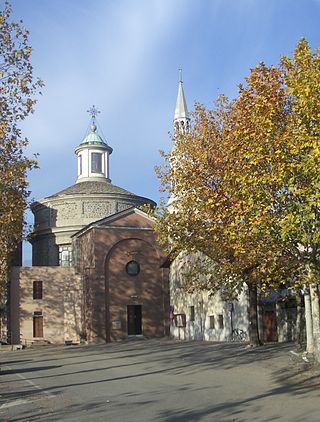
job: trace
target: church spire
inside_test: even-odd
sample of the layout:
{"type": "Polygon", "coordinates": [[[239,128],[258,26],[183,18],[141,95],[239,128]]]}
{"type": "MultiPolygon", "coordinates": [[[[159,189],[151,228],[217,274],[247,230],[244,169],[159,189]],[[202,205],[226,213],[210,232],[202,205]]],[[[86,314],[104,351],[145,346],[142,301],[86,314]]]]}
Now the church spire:
{"type": "MultiPolygon", "coordinates": [[[[182,69],[179,69],[179,79],[178,92],[175,111],[174,116],[174,135],[173,142],[180,134],[184,134],[188,132],[190,128],[190,120],[183,88],[182,73],[182,69]]],[[[173,177],[174,179],[174,174],[177,163],[175,153],[175,141],[173,144],[170,156],[170,165],[173,177]]],[[[176,198],[174,194],[172,188],[171,190],[167,206],[169,213],[174,212],[176,204],[176,198]]],[[[174,183],[170,186],[173,187],[174,183]]]]}
{"type": "Polygon", "coordinates": [[[175,111],[174,116],[174,123],[175,131],[179,132],[180,133],[184,133],[188,131],[189,129],[190,123],[190,119],[188,111],[185,97],[183,88],[182,73],[182,69],[179,69],[179,79],[178,92],[175,111]]]}

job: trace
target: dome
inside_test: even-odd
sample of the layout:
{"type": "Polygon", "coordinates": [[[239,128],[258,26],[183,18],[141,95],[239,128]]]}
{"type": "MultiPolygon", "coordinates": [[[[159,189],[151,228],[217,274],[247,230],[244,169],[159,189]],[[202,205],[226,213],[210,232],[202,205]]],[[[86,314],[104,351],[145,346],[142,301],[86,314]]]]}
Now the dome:
{"type": "Polygon", "coordinates": [[[77,183],[59,192],[33,203],[31,207],[35,220],[34,229],[30,239],[33,246],[34,258],[33,265],[59,265],[59,250],[63,247],[70,246],[72,242],[71,237],[88,224],[132,207],[137,207],[148,204],[153,207],[156,205],[154,201],[144,197],[136,195],[107,181],[84,181],[81,183],[77,183]]]}
{"type": "Polygon", "coordinates": [[[51,199],[67,195],[84,195],[101,194],[105,195],[112,194],[117,194],[129,196],[134,197],[139,197],[124,189],[113,184],[108,182],[94,181],[86,181],[81,183],[82,184],[77,183],[55,194],[51,195],[44,199],[51,199]]]}
{"type": "Polygon", "coordinates": [[[112,149],[103,139],[97,132],[97,127],[93,122],[90,127],[90,131],[77,148],[77,149],[84,146],[91,146],[89,145],[101,146],[106,147],[112,151],[112,149]]]}
{"type": "Polygon", "coordinates": [[[89,145],[102,144],[106,144],[100,136],[95,132],[90,132],[85,138],[81,144],[89,145]]]}

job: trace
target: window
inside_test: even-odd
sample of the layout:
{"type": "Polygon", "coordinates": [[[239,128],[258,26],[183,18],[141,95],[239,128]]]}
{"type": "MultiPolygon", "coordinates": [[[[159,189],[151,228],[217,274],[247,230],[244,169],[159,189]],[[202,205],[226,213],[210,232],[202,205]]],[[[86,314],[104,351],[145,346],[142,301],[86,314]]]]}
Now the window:
{"type": "Polygon", "coordinates": [[[190,321],[194,321],[195,319],[195,311],[194,306],[190,306],[189,311],[190,309],[190,321]]]}
{"type": "Polygon", "coordinates": [[[43,297],[43,290],[42,281],[33,281],[33,299],[35,300],[42,299],[43,297]]]}
{"type": "Polygon", "coordinates": [[[102,154],[93,152],[92,154],[91,152],[91,172],[94,173],[102,173],[102,154]]]}
{"type": "Polygon", "coordinates": [[[178,327],[186,327],[186,315],[184,314],[175,314],[174,317],[175,326],[178,327]]]}
{"type": "Polygon", "coordinates": [[[209,316],[209,323],[210,325],[209,324],[210,329],[215,329],[215,319],[214,315],[210,315],[212,316],[209,316]]]}
{"type": "Polygon", "coordinates": [[[131,276],[135,276],[139,274],[140,270],[140,266],[138,262],[133,260],[129,262],[128,262],[126,266],[126,270],[127,274],[131,276]]]}
{"type": "Polygon", "coordinates": [[[69,251],[65,250],[61,252],[61,266],[65,267],[68,266],[69,266],[69,255],[70,255],[69,251]]]}
{"type": "Polygon", "coordinates": [[[33,315],[33,337],[43,337],[43,318],[42,311],[35,311],[33,315]]]}
{"type": "Polygon", "coordinates": [[[79,168],[79,175],[82,175],[82,155],[80,155],[78,156],[79,168]]]}
{"type": "Polygon", "coordinates": [[[72,266],[72,247],[70,246],[63,246],[59,247],[59,265],[63,267],[68,267],[72,266]]]}
{"type": "Polygon", "coordinates": [[[224,324],[223,315],[219,314],[221,315],[218,315],[218,317],[219,329],[223,329],[224,328],[224,324]]]}

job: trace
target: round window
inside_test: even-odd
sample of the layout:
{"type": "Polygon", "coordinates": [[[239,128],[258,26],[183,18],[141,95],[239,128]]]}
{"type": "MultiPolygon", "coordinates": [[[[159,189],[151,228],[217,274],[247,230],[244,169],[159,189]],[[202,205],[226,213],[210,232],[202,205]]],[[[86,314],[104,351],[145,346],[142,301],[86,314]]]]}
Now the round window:
{"type": "Polygon", "coordinates": [[[139,263],[133,260],[129,262],[128,262],[126,266],[126,270],[127,274],[131,276],[135,276],[139,274],[140,270],[140,267],[139,263]]]}

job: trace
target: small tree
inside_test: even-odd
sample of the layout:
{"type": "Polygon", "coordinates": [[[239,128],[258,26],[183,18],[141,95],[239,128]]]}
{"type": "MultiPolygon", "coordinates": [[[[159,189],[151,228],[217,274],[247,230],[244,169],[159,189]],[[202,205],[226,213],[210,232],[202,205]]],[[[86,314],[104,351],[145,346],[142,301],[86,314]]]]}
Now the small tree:
{"type": "Polygon", "coordinates": [[[9,258],[22,239],[24,223],[23,215],[26,207],[29,194],[28,188],[27,171],[35,167],[36,163],[35,159],[30,159],[25,156],[25,149],[28,143],[27,139],[23,138],[19,126],[20,122],[33,112],[33,108],[36,101],[34,96],[42,85],[42,81],[33,77],[33,69],[30,63],[31,48],[28,41],[28,31],[23,27],[22,22],[14,22],[10,20],[11,9],[7,1],[4,7],[0,12],[0,112],[1,116],[0,129],[0,260],[0,292],[2,305],[6,298],[6,284],[9,258]]]}

